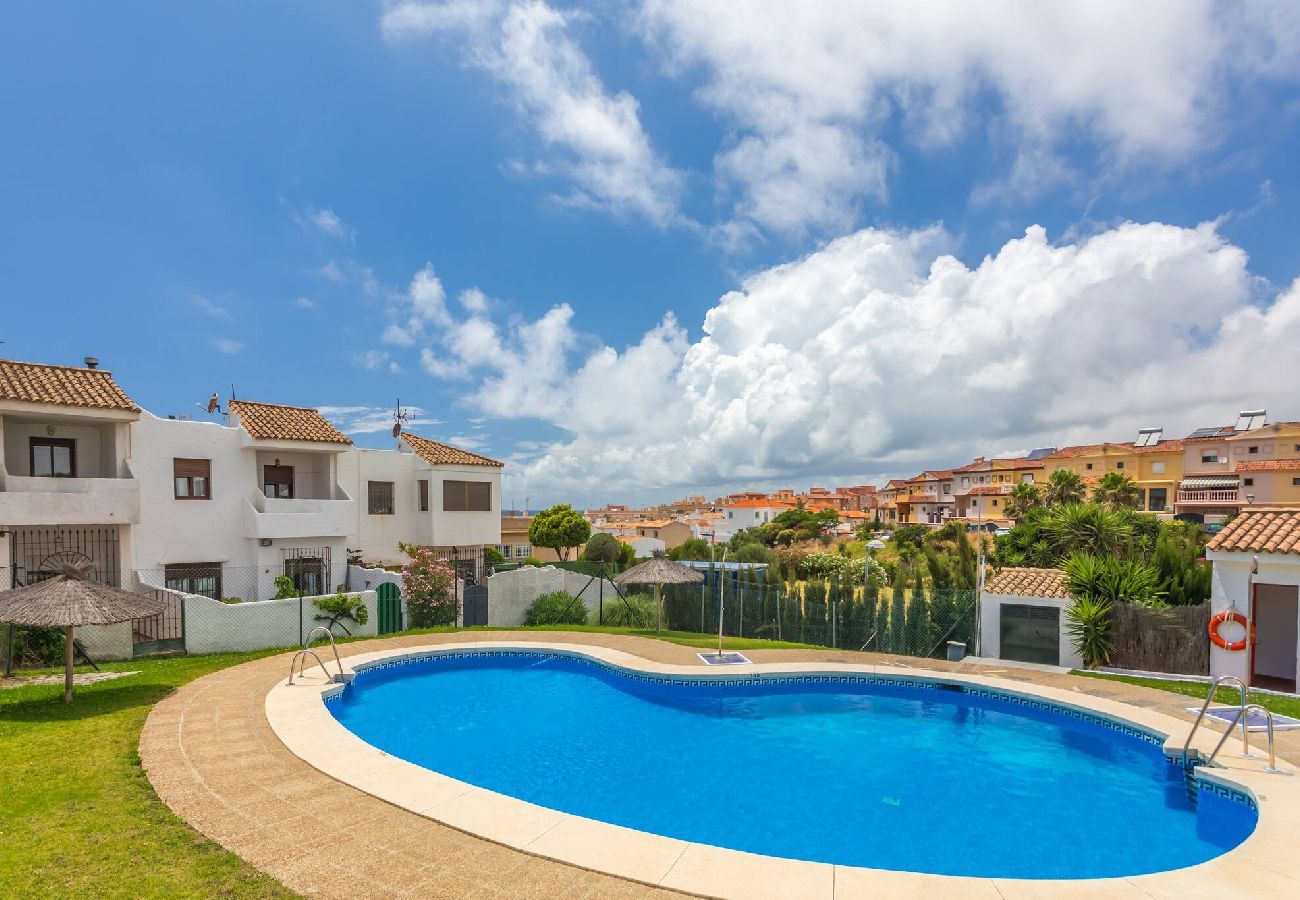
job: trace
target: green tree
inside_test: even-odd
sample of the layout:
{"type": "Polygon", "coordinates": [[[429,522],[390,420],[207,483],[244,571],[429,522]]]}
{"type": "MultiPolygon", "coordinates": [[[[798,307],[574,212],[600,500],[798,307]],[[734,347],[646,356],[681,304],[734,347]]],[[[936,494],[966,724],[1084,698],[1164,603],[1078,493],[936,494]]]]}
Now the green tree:
{"type": "Polygon", "coordinates": [[[1131,518],[1096,505],[1077,503],[1053,508],[1043,523],[1043,530],[1053,553],[1058,560],[1079,552],[1101,556],[1121,553],[1133,538],[1134,530],[1131,518]]]}
{"type": "Polygon", "coordinates": [[[483,554],[485,563],[492,566],[497,566],[507,562],[505,555],[495,547],[484,547],[483,554]]]}
{"type": "Polygon", "coordinates": [[[931,529],[921,524],[907,524],[899,527],[893,532],[892,540],[901,552],[903,547],[910,546],[919,551],[925,538],[930,534],[931,529]]]}
{"type": "Polygon", "coordinates": [[[1093,502],[1112,511],[1126,510],[1137,510],[1141,504],[1141,491],[1133,480],[1126,473],[1115,471],[1104,474],[1093,490],[1092,497],[1093,502]]]}
{"type": "Polygon", "coordinates": [[[905,606],[905,644],[906,652],[911,655],[924,656],[929,654],[932,642],[931,637],[932,625],[930,619],[930,612],[924,584],[920,570],[915,575],[911,597],[905,606]]]}
{"type": "MultiPolygon", "coordinates": [[[[714,557],[715,551],[705,539],[699,538],[690,538],[679,545],[669,550],[667,555],[670,560],[708,561],[714,557]]],[[[720,556],[721,551],[717,551],[716,555],[720,556]]]]}
{"type": "Polygon", "coordinates": [[[1210,598],[1212,567],[1203,557],[1203,530],[1193,523],[1179,522],[1162,522],[1151,562],[1160,577],[1160,589],[1165,592],[1169,605],[1197,605],[1210,598]]]}
{"type": "Polygon", "coordinates": [[[1025,517],[1030,510],[1043,506],[1042,496],[1037,485],[1027,482],[1020,482],[1015,485],[1005,501],[1004,515],[1013,520],[1019,520],[1025,517]]]}
{"type": "Polygon", "coordinates": [[[611,535],[602,532],[591,535],[583,551],[583,558],[587,561],[601,564],[618,562],[621,556],[621,543],[611,535]]]}
{"type": "Polygon", "coordinates": [[[741,545],[730,558],[741,563],[762,563],[770,565],[775,561],[775,552],[760,544],[752,543],[747,543],[741,545]]]}
{"type": "Polygon", "coordinates": [[[1044,504],[1049,507],[1054,507],[1080,503],[1084,500],[1086,493],[1086,487],[1081,477],[1070,469],[1058,469],[1049,475],[1043,494],[1044,504]]]}
{"type": "Polygon", "coordinates": [[[530,525],[528,534],[530,543],[534,546],[546,547],[555,550],[561,560],[568,561],[570,549],[585,544],[591,535],[591,526],[587,519],[567,504],[559,504],[551,507],[537,514],[530,525]]]}
{"type": "Polygon", "coordinates": [[[888,622],[888,648],[889,652],[899,653],[903,652],[905,629],[905,589],[904,580],[901,576],[894,579],[888,622]]]}
{"type": "Polygon", "coordinates": [[[1156,569],[1136,559],[1111,556],[1099,556],[1087,553],[1075,553],[1062,563],[1070,595],[1076,599],[1085,598],[1106,603],[1112,608],[1121,602],[1156,608],[1164,606],[1164,593],[1160,586],[1160,576],[1156,569]]]}

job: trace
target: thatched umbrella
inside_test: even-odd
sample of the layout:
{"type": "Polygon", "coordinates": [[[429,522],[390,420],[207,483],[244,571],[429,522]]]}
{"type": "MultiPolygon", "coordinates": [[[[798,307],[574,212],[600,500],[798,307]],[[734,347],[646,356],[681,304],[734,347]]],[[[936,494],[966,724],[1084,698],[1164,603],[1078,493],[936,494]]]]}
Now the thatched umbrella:
{"type": "Polygon", "coordinates": [[[90,580],[87,576],[88,563],[66,565],[54,576],[32,584],[0,592],[0,620],[31,627],[62,628],[65,633],[65,702],[71,702],[74,664],[74,630],[75,626],[112,624],[158,614],[166,608],[166,601],[151,595],[131,592],[90,580]]]}
{"type": "Polygon", "coordinates": [[[656,605],[656,630],[660,632],[662,623],[662,602],[661,589],[664,584],[696,583],[704,581],[703,576],[692,568],[678,564],[660,556],[655,557],[635,566],[618,575],[614,579],[615,585],[649,584],[653,585],[656,605]]]}

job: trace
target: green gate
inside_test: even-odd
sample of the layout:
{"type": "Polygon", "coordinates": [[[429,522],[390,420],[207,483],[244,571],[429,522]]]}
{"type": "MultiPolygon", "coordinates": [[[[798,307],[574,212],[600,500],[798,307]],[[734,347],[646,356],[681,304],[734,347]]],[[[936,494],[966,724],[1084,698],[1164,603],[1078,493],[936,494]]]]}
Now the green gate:
{"type": "Polygon", "coordinates": [[[395,583],[385,582],[377,586],[378,608],[378,634],[382,635],[402,631],[402,621],[399,589],[395,583]]]}

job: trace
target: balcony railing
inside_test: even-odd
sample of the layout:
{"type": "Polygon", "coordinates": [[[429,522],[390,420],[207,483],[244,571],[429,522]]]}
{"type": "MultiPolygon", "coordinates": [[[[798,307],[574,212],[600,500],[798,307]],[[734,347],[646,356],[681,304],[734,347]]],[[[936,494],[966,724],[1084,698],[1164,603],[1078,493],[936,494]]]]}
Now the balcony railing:
{"type": "Polygon", "coordinates": [[[1224,503],[1233,504],[1240,503],[1239,491],[1235,490],[1179,490],[1177,496],[1177,503],[1203,503],[1207,504],[1214,503],[1224,503]]]}
{"type": "Polygon", "coordinates": [[[5,473],[0,488],[0,525],[62,525],[130,524],[139,522],[140,492],[138,483],[133,477],[110,478],[73,478],[16,476],[5,473]]]}

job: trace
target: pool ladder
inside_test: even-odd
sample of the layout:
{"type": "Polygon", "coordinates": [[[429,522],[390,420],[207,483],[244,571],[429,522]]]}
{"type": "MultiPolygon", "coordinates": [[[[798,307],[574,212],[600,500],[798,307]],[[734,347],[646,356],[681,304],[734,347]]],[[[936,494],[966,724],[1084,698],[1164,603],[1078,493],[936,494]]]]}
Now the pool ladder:
{"type": "Polygon", "coordinates": [[[1242,754],[1247,757],[1251,756],[1248,732],[1248,713],[1256,710],[1264,715],[1266,722],[1269,765],[1266,771],[1273,772],[1281,771],[1276,767],[1274,717],[1272,712],[1259,704],[1248,703],[1247,688],[1239,678],[1230,675],[1216,677],[1212,681],[1206,698],[1189,732],[1182,751],[1182,759],[1186,765],[1189,760],[1191,742],[1214,698],[1217,689],[1221,684],[1230,683],[1239,690],[1239,704],[1236,712],[1220,740],[1203,764],[1210,766],[1240,721],[1242,731],[1242,754]]]}
{"type": "Polygon", "coordinates": [[[331,630],[324,626],[317,626],[310,631],[304,641],[302,649],[296,652],[291,662],[288,684],[293,686],[296,667],[298,677],[304,677],[307,656],[313,657],[326,676],[330,677],[326,666],[317,653],[309,647],[318,634],[322,634],[328,638],[338,667],[338,675],[336,680],[344,681],[343,669],[333,634],[331,630]]]}

